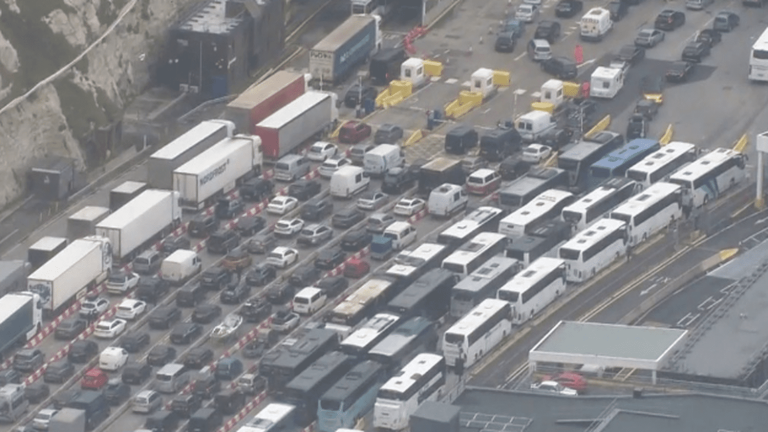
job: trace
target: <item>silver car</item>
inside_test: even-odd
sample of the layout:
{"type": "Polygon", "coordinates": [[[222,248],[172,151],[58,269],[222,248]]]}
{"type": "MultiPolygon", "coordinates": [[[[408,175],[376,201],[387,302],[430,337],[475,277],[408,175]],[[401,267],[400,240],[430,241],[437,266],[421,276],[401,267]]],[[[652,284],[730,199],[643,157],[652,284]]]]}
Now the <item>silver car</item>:
{"type": "Polygon", "coordinates": [[[134,397],[133,402],[132,411],[136,413],[141,413],[150,414],[159,408],[160,408],[163,402],[161,395],[157,392],[152,390],[143,390],[134,397]]]}
{"type": "Polygon", "coordinates": [[[361,210],[375,210],[385,205],[389,200],[389,196],[380,191],[370,191],[363,194],[357,201],[357,207],[361,210]]]}
{"type": "Polygon", "coordinates": [[[537,5],[529,4],[524,3],[518,6],[515,14],[515,18],[526,23],[531,23],[535,21],[539,14],[539,8],[537,5]]]}
{"type": "Polygon", "coordinates": [[[648,48],[654,47],[665,39],[665,33],[661,30],[650,28],[646,28],[639,31],[634,43],[638,46],[648,48]]]}

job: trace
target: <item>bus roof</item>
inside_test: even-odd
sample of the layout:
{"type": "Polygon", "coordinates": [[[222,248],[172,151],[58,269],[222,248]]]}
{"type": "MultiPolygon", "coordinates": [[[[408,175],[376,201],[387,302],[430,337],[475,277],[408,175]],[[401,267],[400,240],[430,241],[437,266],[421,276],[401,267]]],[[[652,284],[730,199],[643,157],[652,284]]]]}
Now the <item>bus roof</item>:
{"type": "Polygon", "coordinates": [[[593,142],[581,141],[562,154],[558,156],[558,159],[567,159],[576,161],[580,161],[586,158],[602,147],[604,144],[593,142]]]}
{"type": "Polygon", "coordinates": [[[499,289],[502,291],[523,292],[529,288],[548,274],[559,267],[564,267],[565,261],[560,259],[544,257],[540,257],[532,263],[525,269],[513,277],[514,278],[499,289]]]}
{"type": "Polygon", "coordinates": [[[463,291],[478,292],[487,284],[489,280],[497,277],[510,269],[518,266],[519,262],[517,259],[500,256],[495,256],[490,259],[468,276],[455,285],[454,289],[463,291]]]}
{"type": "Polygon", "coordinates": [[[671,142],[653,153],[647,156],[641,161],[631,167],[628,171],[632,171],[645,173],[652,172],[671,161],[676,159],[680,156],[695,150],[695,145],[693,144],[682,142],[671,142]]]}
{"type": "Polygon", "coordinates": [[[592,166],[595,167],[614,168],[619,166],[627,160],[635,156],[639,153],[643,153],[656,146],[661,146],[657,140],[647,139],[636,139],[611,152],[607,155],[593,164],[592,166]]]}
{"type": "Polygon", "coordinates": [[[379,313],[366,322],[363,326],[355,331],[342,341],[341,345],[364,348],[375,339],[377,335],[384,331],[396,323],[400,318],[396,315],[384,313],[379,313]]]}
{"type": "Polygon", "coordinates": [[[256,430],[265,431],[269,429],[273,425],[281,420],[295,410],[295,406],[289,404],[277,403],[270,403],[270,404],[256,414],[256,415],[252,420],[248,422],[248,426],[256,430]]]}
{"type": "Polygon", "coordinates": [[[571,211],[580,212],[585,210],[598,203],[602,200],[608,197],[616,191],[628,186],[634,187],[637,181],[623,177],[612,177],[603,182],[595,189],[575,202],[564,208],[564,211],[571,211]]]}
{"type": "Polygon", "coordinates": [[[329,341],[334,339],[338,340],[338,334],[332,330],[320,329],[311,329],[291,345],[281,344],[278,349],[273,350],[264,355],[261,362],[280,367],[294,368],[303,362],[305,357],[326,345],[329,341]]]}
{"type": "Polygon", "coordinates": [[[528,203],[503,219],[507,221],[522,225],[525,225],[532,221],[551,209],[555,205],[563,200],[573,196],[571,192],[555,189],[550,189],[538,195],[528,203]]]}
{"type": "Polygon", "coordinates": [[[669,194],[677,192],[681,190],[681,185],[662,182],[657,182],[646,189],[642,192],[632,197],[626,202],[611,212],[630,216],[634,216],[651,205],[657,202],[669,194]]]}
{"type": "Polygon", "coordinates": [[[419,378],[424,375],[432,368],[439,364],[443,361],[443,357],[437,354],[423,353],[418,355],[410,362],[396,375],[389,379],[380,389],[399,393],[403,393],[415,384],[419,378]]]}
{"type": "Polygon", "coordinates": [[[321,397],[321,400],[344,401],[348,396],[354,392],[362,385],[367,385],[369,379],[382,373],[382,366],[374,361],[365,361],[358,364],[321,397]]]}
{"type": "Polygon", "coordinates": [[[587,248],[596,242],[604,238],[617,230],[626,229],[626,223],[622,221],[606,218],[602,218],[586,229],[580,232],[573,238],[565,244],[562,248],[581,251],[587,248]]]}
{"type": "Polygon", "coordinates": [[[411,340],[418,336],[427,329],[433,325],[433,322],[423,317],[417,316],[406,321],[401,324],[390,334],[382,340],[369,351],[369,355],[374,355],[391,356],[408,344],[411,340]]]}
{"type": "Polygon", "coordinates": [[[447,279],[455,278],[455,274],[451,271],[440,268],[435,268],[421,276],[393,299],[389,304],[390,307],[397,308],[403,308],[409,310],[420,303],[425,297],[432,293],[436,286],[440,285],[447,279]]]}
{"type": "Polygon", "coordinates": [[[323,381],[326,376],[340,366],[350,362],[351,358],[345,354],[339,351],[333,351],[326,354],[303,371],[286,385],[286,390],[296,390],[306,392],[314,388],[319,382],[323,381]]]}
{"type": "Polygon", "coordinates": [[[393,282],[385,279],[373,279],[368,281],[349,296],[342,302],[333,309],[334,313],[347,314],[353,314],[358,310],[366,305],[370,301],[376,298],[388,289],[389,289],[393,282]]]}
{"type": "Polygon", "coordinates": [[[766,29],[759,37],[754,43],[752,47],[753,50],[762,51],[768,51],[768,28],[766,28],[766,29]]]}
{"type": "Polygon", "coordinates": [[[501,300],[490,298],[484,300],[458,321],[445,332],[458,335],[467,335],[476,329],[480,325],[500,310],[511,307],[508,302],[501,300]]]}
{"type": "Polygon", "coordinates": [[[734,150],[722,148],[718,148],[702,156],[698,159],[682,167],[669,178],[671,179],[686,181],[690,181],[697,178],[703,174],[708,172],[718,165],[740,154],[734,150]]]}

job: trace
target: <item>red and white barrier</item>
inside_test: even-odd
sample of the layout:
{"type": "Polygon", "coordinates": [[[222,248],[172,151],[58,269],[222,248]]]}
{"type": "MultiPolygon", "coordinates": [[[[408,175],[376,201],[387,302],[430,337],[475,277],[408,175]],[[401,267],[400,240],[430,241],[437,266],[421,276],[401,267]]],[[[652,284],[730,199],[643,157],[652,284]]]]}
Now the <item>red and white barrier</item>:
{"type": "Polygon", "coordinates": [[[266,390],[255,397],[249,402],[232,418],[227,421],[217,432],[227,432],[231,430],[236,425],[241,421],[253,410],[262,402],[266,399],[267,395],[266,390]]]}
{"type": "Polygon", "coordinates": [[[302,429],[302,432],[314,432],[316,426],[316,422],[313,422],[313,423],[306,427],[307,428],[302,429]]]}
{"type": "Polygon", "coordinates": [[[425,217],[428,213],[428,211],[426,207],[421,210],[415,214],[409,217],[407,220],[410,224],[414,224],[425,217]]]}

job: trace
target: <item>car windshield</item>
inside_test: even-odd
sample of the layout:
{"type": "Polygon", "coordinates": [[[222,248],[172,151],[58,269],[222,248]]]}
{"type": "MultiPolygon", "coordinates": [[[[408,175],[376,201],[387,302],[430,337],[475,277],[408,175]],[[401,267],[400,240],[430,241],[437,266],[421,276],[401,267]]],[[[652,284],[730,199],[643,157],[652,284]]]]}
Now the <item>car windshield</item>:
{"type": "Polygon", "coordinates": [[[130,306],[124,305],[119,305],[118,308],[118,310],[124,311],[128,311],[129,312],[133,310],[134,309],[130,306]]]}
{"type": "Polygon", "coordinates": [[[290,228],[290,223],[281,221],[276,224],[277,227],[280,228],[285,229],[290,228]]]}
{"type": "Polygon", "coordinates": [[[268,259],[271,259],[282,260],[283,257],[282,254],[278,253],[271,253],[268,255],[268,259]]]}
{"type": "Polygon", "coordinates": [[[112,274],[109,278],[109,282],[114,283],[122,283],[126,280],[126,275],[119,273],[115,274],[112,274]]]}
{"type": "Polygon", "coordinates": [[[468,179],[468,183],[477,184],[481,184],[483,183],[483,179],[481,177],[477,176],[470,176],[468,179]]]}
{"type": "Polygon", "coordinates": [[[99,324],[98,324],[96,328],[99,330],[110,330],[111,326],[109,324],[101,323],[99,324]]]}
{"type": "Polygon", "coordinates": [[[640,37],[646,37],[644,38],[652,37],[653,33],[653,31],[651,30],[642,30],[639,34],[640,37]]]}
{"type": "Polygon", "coordinates": [[[314,231],[307,229],[305,229],[301,231],[300,235],[304,236],[308,236],[308,237],[313,235],[314,233],[314,231]]]}
{"type": "Polygon", "coordinates": [[[286,171],[289,169],[289,165],[286,163],[278,163],[275,165],[275,169],[278,170],[282,170],[286,171]]]}
{"type": "Polygon", "coordinates": [[[315,146],[314,146],[310,148],[310,152],[313,153],[320,153],[323,151],[323,147],[315,146]]]}
{"type": "Polygon", "coordinates": [[[95,303],[87,302],[86,302],[82,304],[81,308],[86,310],[91,309],[95,309],[96,307],[95,303]]]}

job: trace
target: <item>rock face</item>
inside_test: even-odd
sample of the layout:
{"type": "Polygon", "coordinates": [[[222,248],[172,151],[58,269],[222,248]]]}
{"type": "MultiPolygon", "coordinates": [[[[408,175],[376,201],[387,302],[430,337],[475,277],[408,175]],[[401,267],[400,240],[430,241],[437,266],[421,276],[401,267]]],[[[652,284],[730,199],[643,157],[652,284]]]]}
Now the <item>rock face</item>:
{"type": "Polygon", "coordinates": [[[152,63],[160,58],[163,40],[170,25],[201,0],[0,0],[0,118],[0,207],[23,194],[26,170],[35,159],[49,155],[55,155],[75,158],[83,164],[100,162],[101,155],[88,138],[97,129],[116,122],[123,107],[148,85],[152,63]],[[30,90],[87,51],[87,55],[57,79],[45,83],[29,94],[30,90]],[[110,32],[100,43],[90,47],[113,26],[110,32]]]}

